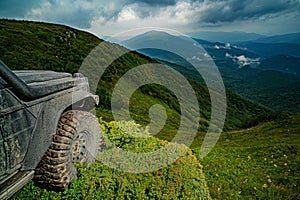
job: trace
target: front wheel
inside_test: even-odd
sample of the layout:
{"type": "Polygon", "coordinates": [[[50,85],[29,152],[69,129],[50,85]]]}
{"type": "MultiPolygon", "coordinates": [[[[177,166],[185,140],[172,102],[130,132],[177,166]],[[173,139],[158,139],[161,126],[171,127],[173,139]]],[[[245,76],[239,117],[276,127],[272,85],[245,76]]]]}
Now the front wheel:
{"type": "Polygon", "coordinates": [[[89,112],[76,110],[71,110],[62,114],[57,127],[56,133],[53,137],[51,145],[43,157],[37,168],[36,168],[34,180],[37,185],[44,188],[48,188],[56,190],[61,190],[66,188],[73,179],[77,178],[77,170],[73,163],[81,162],[85,162],[89,165],[94,162],[99,152],[102,141],[102,132],[95,116],[89,112]]]}

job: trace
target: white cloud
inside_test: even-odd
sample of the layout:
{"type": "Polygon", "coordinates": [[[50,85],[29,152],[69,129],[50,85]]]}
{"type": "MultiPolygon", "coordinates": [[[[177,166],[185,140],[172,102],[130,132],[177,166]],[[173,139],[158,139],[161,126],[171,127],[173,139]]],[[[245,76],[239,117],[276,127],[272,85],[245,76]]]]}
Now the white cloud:
{"type": "Polygon", "coordinates": [[[219,45],[215,45],[214,48],[216,49],[220,49],[220,46],[219,45]]]}
{"type": "Polygon", "coordinates": [[[119,14],[117,18],[117,21],[118,23],[127,21],[136,20],[138,17],[134,10],[132,9],[134,8],[128,7],[124,7],[119,14]]]}
{"type": "Polygon", "coordinates": [[[220,44],[220,45],[215,44],[217,45],[214,45],[215,50],[216,49],[231,49],[231,47],[230,43],[226,43],[225,45],[220,44]]]}
{"type": "Polygon", "coordinates": [[[240,68],[247,66],[255,67],[260,64],[260,58],[250,58],[245,56],[245,55],[234,56],[230,55],[232,54],[226,53],[225,56],[232,59],[234,62],[238,63],[240,68]]]}

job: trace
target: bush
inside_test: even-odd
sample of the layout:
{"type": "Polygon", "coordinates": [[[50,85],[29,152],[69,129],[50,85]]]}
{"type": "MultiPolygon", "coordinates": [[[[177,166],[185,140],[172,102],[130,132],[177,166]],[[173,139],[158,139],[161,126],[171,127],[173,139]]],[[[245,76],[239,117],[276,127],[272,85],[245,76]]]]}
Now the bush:
{"type": "MultiPolygon", "coordinates": [[[[15,195],[14,199],[210,199],[209,193],[201,165],[190,149],[182,145],[161,140],[150,136],[147,128],[143,129],[138,125],[133,122],[105,122],[100,120],[101,126],[104,133],[105,141],[108,149],[99,154],[99,160],[112,161],[111,159],[118,157],[118,154],[111,154],[110,149],[120,149],[130,152],[137,152],[150,153],[169,146],[169,154],[165,155],[161,155],[161,160],[154,160],[152,161],[165,163],[174,154],[182,153],[182,156],[167,166],[158,170],[145,173],[132,173],[119,171],[108,166],[99,161],[94,163],[88,168],[84,164],[78,165],[78,179],[72,182],[70,188],[62,192],[58,192],[43,190],[35,186],[31,182],[24,187],[19,193],[15,195]]],[[[124,167],[136,167],[133,169],[139,169],[139,164],[143,165],[143,160],[137,160],[135,166],[131,166],[132,162],[119,163],[124,167]]]]}

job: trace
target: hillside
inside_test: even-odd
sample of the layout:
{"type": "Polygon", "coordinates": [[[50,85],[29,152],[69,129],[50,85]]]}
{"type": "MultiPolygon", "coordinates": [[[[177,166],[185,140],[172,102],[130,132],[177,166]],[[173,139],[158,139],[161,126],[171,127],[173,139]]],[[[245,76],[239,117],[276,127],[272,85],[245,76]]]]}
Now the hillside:
{"type": "MultiPolygon", "coordinates": [[[[15,195],[13,199],[94,199],[98,197],[116,199],[133,199],[137,197],[141,199],[169,199],[196,198],[210,199],[210,192],[213,199],[274,199],[279,198],[295,199],[299,193],[299,168],[300,164],[299,157],[299,115],[294,115],[283,113],[275,116],[269,115],[271,110],[231,92],[227,91],[227,101],[228,105],[225,130],[215,148],[205,159],[199,159],[195,156],[198,152],[210,119],[210,100],[207,88],[200,84],[198,79],[193,80],[194,76],[187,76],[197,95],[200,106],[201,116],[199,132],[191,147],[192,151],[180,144],[172,143],[174,150],[186,150],[186,154],[171,165],[162,169],[151,173],[135,174],[117,171],[97,162],[88,169],[84,166],[79,166],[79,175],[78,180],[74,181],[69,189],[63,192],[57,192],[44,190],[37,187],[31,182],[15,195]],[[236,129],[248,128],[243,130],[236,129]],[[206,184],[207,179],[208,190],[206,184]]],[[[88,33],[65,26],[44,23],[4,20],[0,20],[0,59],[13,69],[46,69],[58,71],[77,72],[83,60],[95,46],[103,42],[107,48],[103,52],[99,62],[103,62],[111,57],[113,51],[120,51],[123,47],[103,41],[88,33]]],[[[160,139],[172,140],[179,123],[180,115],[178,102],[173,93],[167,89],[158,85],[151,85],[145,86],[136,91],[131,99],[130,113],[136,121],[142,124],[149,124],[148,110],[151,106],[158,103],[166,108],[168,115],[168,121],[164,128],[158,136],[139,140],[119,130],[120,125],[113,121],[110,105],[111,94],[114,86],[121,76],[133,67],[150,62],[157,62],[152,59],[135,52],[131,52],[124,55],[112,63],[102,77],[97,88],[97,93],[100,97],[100,105],[96,110],[106,137],[110,139],[119,147],[133,152],[152,151],[162,147],[169,142],[160,139]]],[[[105,155],[109,159],[111,155],[105,155]]]]}
{"type": "MultiPolygon", "coordinates": [[[[226,44],[218,42],[210,42],[198,39],[194,39],[204,48],[214,61],[220,72],[226,88],[227,89],[252,100],[260,103],[275,110],[296,112],[300,112],[300,105],[296,102],[300,102],[300,94],[298,93],[300,86],[300,79],[297,75],[299,63],[299,58],[286,55],[279,55],[271,57],[265,57],[259,53],[260,48],[256,51],[250,51],[242,46],[236,46],[228,43],[226,44]]],[[[187,61],[175,54],[157,49],[149,48],[138,50],[144,54],[156,58],[161,62],[179,71],[188,77],[203,84],[204,83],[202,79],[191,65],[187,61]]],[[[160,44],[162,40],[166,44],[180,43],[183,49],[188,49],[189,41],[185,41],[184,38],[161,32],[156,32],[152,31],[132,38],[123,43],[128,46],[149,46],[152,44],[160,44]]],[[[287,48],[289,50],[280,50],[285,53],[294,52],[300,52],[287,48]]],[[[299,44],[288,44],[300,48],[299,44]]],[[[277,51],[273,48],[270,48],[269,51],[277,51]]],[[[265,49],[269,44],[263,44],[265,49]]],[[[282,46],[284,44],[277,44],[282,46]]]]}
{"type": "MultiPolygon", "coordinates": [[[[12,69],[43,69],[59,71],[64,71],[72,73],[77,72],[84,59],[94,47],[101,43],[105,43],[106,49],[102,49],[101,56],[99,62],[104,63],[111,58],[113,51],[121,51],[123,47],[110,43],[104,41],[86,32],[81,31],[65,26],[51,24],[22,21],[0,20],[0,59],[12,69]]],[[[138,102],[131,107],[132,115],[136,121],[142,124],[148,124],[150,120],[147,108],[154,104],[161,104],[167,109],[168,117],[167,123],[160,135],[171,135],[176,132],[176,127],[178,127],[180,116],[178,104],[175,97],[171,91],[158,87],[150,88],[146,86],[135,92],[132,98],[132,102],[138,102]],[[151,96],[152,92],[155,91],[156,96],[151,96]]],[[[113,62],[103,75],[97,88],[101,103],[97,109],[99,114],[106,120],[112,120],[112,116],[110,110],[110,99],[114,86],[122,75],[132,68],[139,65],[151,62],[157,62],[150,58],[135,52],[129,52],[113,62]]],[[[225,126],[225,130],[239,129],[251,118],[256,115],[267,110],[263,107],[242,98],[237,95],[228,94],[228,99],[228,114],[225,126]]],[[[193,82],[200,103],[202,117],[201,122],[201,130],[206,130],[210,117],[210,101],[207,89],[203,86],[193,82]]]]}
{"type": "Polygon", "coordinates": [[[278,35],[270,36],[266,37],[262,37],[255,40],[252,42],[263,43],[298,43],[299,45],[300,41],[300,33],[288,33],[290,34],[278,35]]]}
{"type": "Polygon", "coordinates": [[[258,53],[259,55],[266,56],[273,56],[282,54],[289,55],[297,57],[300,57],[300,44],[298,43],[262,43],[254,42],[250,41],[252,42],[241,42],[236,44],[239,46],[245,48],[249,51],[258,53]]]}
{"type": "Polygon", "coordinates": [[[186,33],[189,35],[196,38],[199,38],[210,41],[227,43],[230,42],[237,42],[244,41],[255,40],[266,36],[255,33],[237,32],[239,31],[231,32],[220,32],[204,31],[200,31],[202,32],[198,32],[186,33]]]}
{"type": "Polygon", "coordinates": [[[287,55],[278,55],[276,56],[268,57],[262,60],[258,66],[258,69],[269,70],[273,70],[294,75],[300,78],[300,58],[287,55]]]}
{"type": "MultiPolygon", "coordinates": [[[[262,116],[250,123],[257,126],[239,131],[235,131],[222,134],[216,146],[210,154],[202,160],[206,174],[206,177],[212,198],[215,199],[295,199],[299,198],[300,190],[300,128],[299,124],[300,118],[299,114],[278,113],[262,116]]],[[[197,148],[197,141],[195,141],[195,146],[190,147],[196,152],[200,149],[197,148]]],[[[201,135],[198,139],[201,140],[201,135]]]]}

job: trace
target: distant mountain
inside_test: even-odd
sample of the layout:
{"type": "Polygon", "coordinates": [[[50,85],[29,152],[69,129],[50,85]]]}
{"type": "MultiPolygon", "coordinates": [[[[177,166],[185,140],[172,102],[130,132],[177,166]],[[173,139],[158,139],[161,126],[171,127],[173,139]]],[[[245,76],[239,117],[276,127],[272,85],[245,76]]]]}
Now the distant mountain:
{"type": "Polygon", "coordinates": [[[281,35],[270,36],[266,36],[254,33],[234,32],[198,32],[194,33],[187,33],[194,38],[197,38],[200,44],[207,43],[207,41],[214,43],[218,42],[219,43],[230,43],[231,46],[235,45],[248,51],[257,54],[261,56],[273,56],[281,54],[289,55],[297,57],[300,57],[300,33],[293,33],[281,35]]]}
{"type": "Polygon", "coordinates": [[[262,56],[267,56],[284,55],[288,55],[298,57],[300,57],[300,44],[294,43],[267,43],[247,42],[243,42],[241,43],[236,43],[236,45],[247,50],[258,54],[262,56]]]}
{"type": "MultiPolygon", "coordinates": [[[[258,54],[251,52],[237,46],[233,46],[228,43],[210,42],[205,40],[197,39],[193,39],[192,43],[199,43],[203,49],[203,54],[208,53],[215,62],[223,62],[225,61],[229,63],[229,65],[222,65],[222,67],[229,66],[227,67],[237,69],[248,65],[257,64],[260,57],[258,54]]],[[[153,46],[171,46],[176,43],[179,47],[185,50],[190,48],[187,46],[191,45],[191,41],[186,42],[188,39],[168,34],[164,32],[152,31],[137,36],[126,41],[122,43],[124,45],[129,48],[133,47],[137,47],[150,46],[156,44],[153,46]]],[[[191,66],[185,59],[171,52],[168,52],[160,49],[148,48],[138,49],[138,51],[153,58],[184,66],[190,68],[191,66]]]]}
{"type": "MultiPolygon", "coordinates": [[[[296,92],[300,90],[300,79],[290,74],[295,73],[299,65],[296,57],[286,56],[276,56],[272,58],[265,57],[254,51],[249,51],[248,49],[238,45],[232,45],[228,43],[211,42],[195,39],[206,51],[213,59],[215,63],[218,67],[224,81],[226,88],[243,96],[263,104],[277,110],[286,110],[296,112],[300,112],[300,105],[296,102],[300,102],[300,93],[296,92]],[[287,68],[290,70],[285,70],[287,68]]],[[[201,78],[188,62],[179,56],[169,52],[162,51],[158,49],[141,49],[140,52],[153,57],[181,72],[190,78],[203,84],[204,82],[201,78]]],[[[179,43],[185,49],[185,41],[183,38],[160,32],[149,32],[133,38],[125,42],[128,45],[132,44],[141,46],[154,43],[167,45],[175,43],[179,43]]],[[[269,44],[260,44],[268,46],[269,44]]]]}
{"type": "Polygon", "coordinates": [[[158,40],[159,40],[164,43],[169,42],[175,39],[177,40],[177,39],[181,37],[178,37],[165,32],[159,31],[149,31],[142,34],[138,35],[123,42],[122,44],[129,44],[132,46],[140,43],[140,40],[145,40],[143,43],[145,44],[153,42],[155,42],[158,40]]]}
{"type": "Polygon", "coordinates": [[[259,38],[255,40],[251,41],[253,42],[258,43],[290,43],[295,43],[300,44],[300,33],[289,33],[291,34],[278,35],[266,37],[259,38]]]}
{"type": "MultiPolygon", "coordinates": [[[[121,45],[122,45],[130,49],[137,49],[137,51],[145,55],[149,56],[153,58],[159,59],[174,63],[179,64],[186,67],[191,67],[191,65],[183,58],[177,55],[172,52],[163,50],[161,49],[169,49],[175,51],[184,51],[188,53],[189,49],[195,49],[192,43],[197,43],[196,41],[192,41],[188,38],[179,36],[172,35],[165,32],[157,31],[150,31],[134,37],[122,42],[121,45]],[[174,47],[175,43],[178,48],[174,47]],[[150,48],[154,46],[156,48],[150,48]]],[[[210,43],[206,41],[202,40],[200,41],[204,43],[210,43]]],[[[193,56],[193,50],[191,50],[191,56],[193,56]]],[[[201,56],[204,57],[203,53],[201,56]]]]}
{"type": "Polygon", "coordinates": [[[255,33],[249,33],[234,31],[236,32],[214,32],[205,31],[201,32],[195,32],[187,33],[189,36],[200,39],[205,40],[212,42],[231,43],[244,42],[265,43],[300,43],[300,33],[292,33],[279,35],[267,36],[255,33]]]}
{"type": "Polygon", "coordinates": [[[262,37],[255,40],[235,43],[238,46],[244,48],[248,50],[256,53],[262,56],[271,56],[284,55],[288,55],[296,57],[300,57],[300,33],[291,33],[289,34],[279,35],[267,37],[262,37]]]}
{"type": "Polygon", "coordinates": [[[299,58],[287,55],[277,55],[269,57],[260,56],[256,51],[248,51],[245,49],[238,47],[232,47],[228,50],[220,45],[213,44],[215,45],[208,45],[204,46],[207,52],[212,56],[222,75],[226,88],[243,96],[270,107],[276,110],[285,110],[295,112],[300,112],[300,105],[296,102],[300,102],[300,82],[299,75],[300,65],[299,58]]]}
{"type": "Polygon", "coordinates": [[[259,64],[260,55],[256,54],[255,52],[251,52],[237,46],[233,45],[233,46],[229,44],[230,43],[225,44],[217,42],[215,43],[205,44],[201,44],[214,60],[214,61],[219,63],[220,62],[224,64],[219,66],[223,67],[236,68],[241,68],[246,66],[250,66],[254,67],[259,64]],[[227,64],[224,63],[227,62],[227,64]]]}
{"type": "MultiPolygon", "coordinates": [[[[240,68],[246,65],[253,64],[255,60],[259,59],[259,55],[236,46],[231,46],[229,43],[211,42],[205,40],[193,38],[193,41],[191,41],[186,38],[172,35],[164,32],[154,31],[150,31],[132,38],[123,42],[122,45],[123,45],[129,48],[148,46],[155,46],[159,47],[160,45],[164,46],[171,46],[174,44],[185,50],[190,48],[191,42],[198,42],[205,50],[201,53],[209,53],[210,55],[215,61],[226,60],[234,61],[235,64],[231,65],[230,67],[240,68]]],[[[138,49],[137,51],[143,54],[157,59],[166,61],[170,63],[178,64],[188,68],[193,67],[185,59],[171,52],[165,51],[160,49],[148,48],[138,49]]]]}
{"type": "Polygon", "coordinates": [[[264,37],[264,35],[253,33],[237,32],[239,31],[231,32],[212,32],[203,31],[199,32],[194,32],[188,33],[186,34],[192,37],[210,41],[217,42],[227,43],[238,42],[254,40],[264,37]]]}

